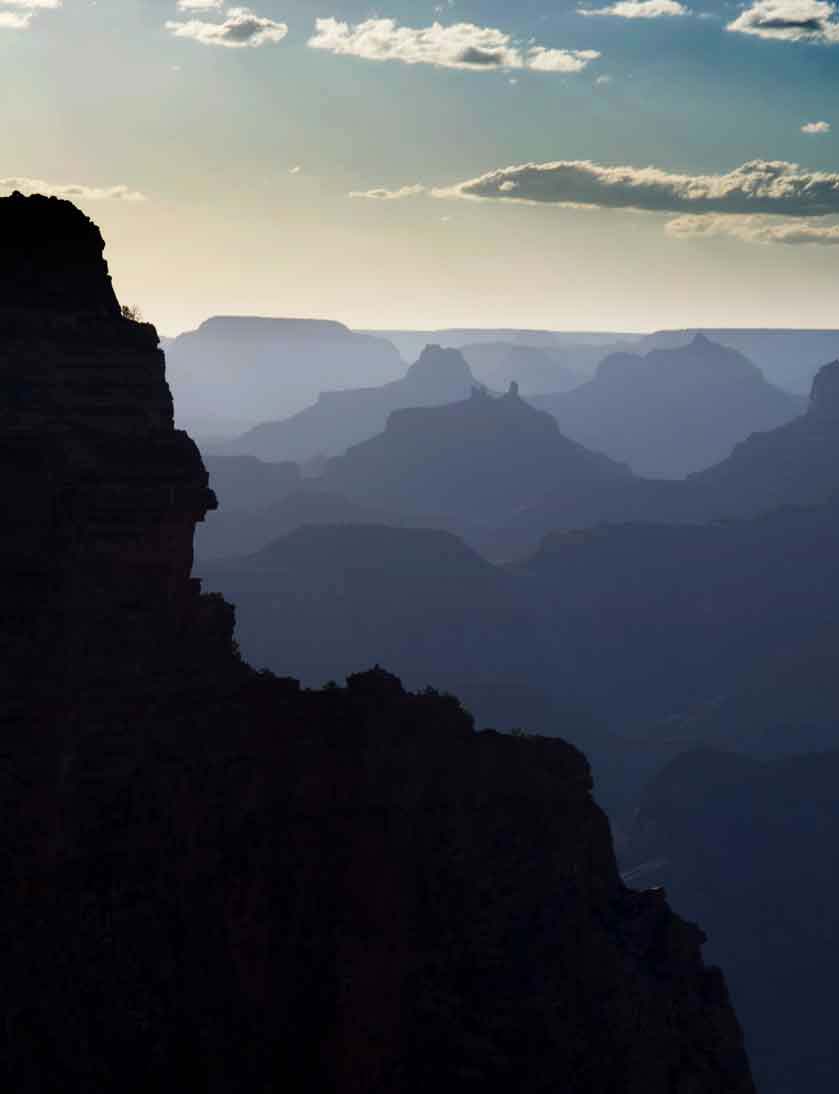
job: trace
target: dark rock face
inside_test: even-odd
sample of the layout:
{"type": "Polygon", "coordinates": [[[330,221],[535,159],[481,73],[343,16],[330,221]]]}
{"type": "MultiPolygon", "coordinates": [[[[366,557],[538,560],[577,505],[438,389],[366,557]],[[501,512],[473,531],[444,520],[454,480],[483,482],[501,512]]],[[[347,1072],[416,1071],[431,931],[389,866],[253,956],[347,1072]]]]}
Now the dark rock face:
{"type": "MultiPolygon", "coordinates": [[[[3,642],[0,865],[3,899],[0,1071],[4,1089],[20,1092],[291,1092],[490,1091],[655,1094],[754,1094],[739,1030],[720,973],[701,963],[701,932],[673,916],[659,892],[631,893],[619,882],[606,819],[593,803],[587,762],[564,742],[477,734],[456,700],[433,693],[410,695],[382,669],[350,678],[347,688],[303,693],[295,681],[253,673],[238,660],[231,645],[232,611],[218,598],[203,596],[190,574],[192,529],[214,503],[197,449],[171,425],[171,406],[153,331],[111,314],[27,306],[0,314],[3,535],[3,642]]],[[[71,234],[83,218],[69,205],[56,211],[71,234]]],[[[38,201],[17,210],[37,227],[38,201]]],[[[82,241],[74,262],[95,264],[82,241]]]]}
{"type": "Polygon", "coordinates": [[[120,311],[103,258],[104,242],[97,226],[81,214],[67,216],[67,202],[40,196],[25,197],[16,192],[0,204],[0,237],[3,249],[0,267],[0,298],[3,310],[30,309],[65,313],[116,317],[120,311]]]}
{"type": "MultiPolygon", "coordinates": [[[[183,676],[207,671],[203,658],[229,660],[233,613],[217,599],[201,598],[199,584],[191,578],[193,530],[216,502],[198,451],[187,435],[172,429],[172,403],[154,328],[122,318],[111,289],[98,230],[69,203],[12,197],[0,203],[0,224],[12,218],[17,239],[56,240],[68,253],[48,261],[44,279],[49,286],[44,308],[29,294],[21,308],[4,299],[0,308],[0,489],[5,512],[0,546],[4,645],[9,652],[0,669],[7,723],[25,725],[31,700],[64,709],[64,731],[90,734],[97,727],[117,738],[133,732],[140,713],[148,705],[150,680],[163,689],[183,676]],[[73,311],[82,270],[92,288],[90,305],[73,311]]],[[[39,276],[28,268],[23,284],[33,291],[39,276]]]]}

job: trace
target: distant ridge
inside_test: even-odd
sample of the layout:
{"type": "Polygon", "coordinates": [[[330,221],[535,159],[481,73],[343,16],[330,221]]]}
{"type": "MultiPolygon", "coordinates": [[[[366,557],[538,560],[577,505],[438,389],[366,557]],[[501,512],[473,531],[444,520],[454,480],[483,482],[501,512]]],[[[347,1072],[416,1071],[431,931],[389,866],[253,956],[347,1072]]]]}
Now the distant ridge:
{"type": "Polygon", "coordinates": [[[477,387],[466,400],[437,407],[398,410],[389,416],[384,432],[352,448],[328,464],[323,477],[324,483],[354,499],[437,518],[457,528],[465,522],[498,520],[505,514],[540,499],[547,491],[566,489],[576,495],[595,483],[631,481],[629,469],[562,436],[555,419],[522,400],[514,383],[506,395],[495,398],[477,387]]]}
{"type": "Polygon", "coordinates": [[[839,329],[751,328],[702,328],[696,327],[679,330],[663,330],[652,333],[644,339],[639,351],[660,348],[673,348],[687,343],[699,332],[722,345],[742,353],[758,366],[771,383],[800,394],[807,394],[817,369],[826,362],[839,356],[839,329]]]}
{"type": "Polygon", "coordinates": [[[735,444],[753,433],[778,427],[803,412],[804,401],[767,383],[759,369],[742,354],[697,333],[688,344],[670,349],[650,349],[646,354],[614,353],[602,360],[593,379],[569,392],[532,397],[533,404],[554,414],[569,437],[629,464],[637,474],[677,478],[724,460],[735,444]]]}
{"type": "Polygon", "coordinates": [[[401,408],[442,404],[459,400],[467,396],[476,381],[460,351],[429,345],[401,378],[380,386],[321,392],[315,403],[287,419],[263,423],[229,442],[229,449],[265,459],[307,461],[317,457],[338,455],[349,447],[382,431],[391,412],[401,408]]]}
{"type": "Polygon", "coordinates": [[[544,535],[558,529],[584,528],[604,522],[699,523],[756,516],[783,506],[824,505],[839,489],[839,359],[818,370],[807,411],[777,428],[755,433],[738,443],[725,460],[681,480],[634,477],[626,482],[600,483],[573,498],[563,489],[519,509],[491,539],[488,547],[496,551],[501,543],[506,557],[535,548],[544,535]]]}

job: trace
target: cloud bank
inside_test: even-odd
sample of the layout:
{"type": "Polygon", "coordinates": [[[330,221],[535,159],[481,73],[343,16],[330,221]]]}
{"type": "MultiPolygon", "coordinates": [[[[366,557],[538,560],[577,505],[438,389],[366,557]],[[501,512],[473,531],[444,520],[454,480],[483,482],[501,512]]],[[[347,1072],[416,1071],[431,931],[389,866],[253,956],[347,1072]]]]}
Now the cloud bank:
{"type": "MultiPolygon", "coordinates": [[[[191,39],[204,45],[232,48],[256,47],[281,41],[288,33],[288,25],[255,14],[249,8],[231,8],[226,11],[223,22],[212,22],[200,19],[192,19],[182,22],[171,20],[164,25],[174,36],[191,39]]],[[[196,10],[197,5],[190,4],[185,10],[196,10]]],[[[205,10],[211,5],[204,5],[205,10]]]]}
{"type": "Polygon", "coordinates": [[[376,61],[397,61],[407,64],[426,64],[438,67],[476,71],[528,68],[538,72],[573,73],[581,71],[600,55],[597,51],[552,49],[537,45],[520,48],[507,33],[497,29],[462,23],[445,26],[437,22],[426,28],[401,27],[393,18],[372,18],[354,25],[331,18],[316,18],[314,33],[308,42],[309,47],[341,55],[376,61]]]}
{"type": "Polygon", "coordinates": [[[598,16],[610,16],[628,19],[653,19],[665,17],[683,16],[690,14],[689,9],[677,0],[620,0],[607,7],[594,9],[584,8],[577,8],[578,14],[589,17],[598,16]]]}
{"type": "Polygon", "coordinates": [[[434,191],[437,196],[671,213],[770,214],[801,217],[839,215],[839,173],[809,171],[791,162],[753,160],[725,174],[694,175],[671,173],[655,167],[605,166],[588,161],[562,161],[504,167],[446,189],[434,191]]]}
{"type": "Polygon", "coordinates": [[[52,183],[45,180],[23,177],[0,178],[0,193],[7,195],[16,190],[28,194],[38,193],[47,196],[54,196],[71,200],[115,200],[137,202],[146,200],[145,195],[124,185],[119,185],[108,187],[94,187],[78,184],[64,184],[52,183]]]}
{"type": "Polygon", "coordinates": [[[811,244],[826,246],[839,245],[839,224],[822,226],[799,220],[780,222],[763,217],[715,216],[695,216],[687,215],[671,221],[666,225],[666,232],[676,238],[687,239],[721,237],[729,237],[752,243],[771,243],[792,245],[811,244]]]}
{"type": "Polygon", "coordinates": [[[508,166],[450,187],[430,188],[418,183],[395,189],[379,188],[351,193],[350,197],[378,200],[399,200],[425,195],[436,198],[461,199],[677,215],[665,225],[668,234],[680,239],[728,237],[751,243],[836,245],[839,241],[839,224],[822,222],[839,216],[839,173],[812,171],[784,161],[751,161],[725,174],[688,175],[669,172],[655,167],[605,166],[586,160],[508,166]]]}
{"type": "Polygon", "coordinates": [[[835,4],[821,0],[756,0],[753,4],[726,26],[728,31],[783,41],[839,44],[839,21],[835,4]]]}

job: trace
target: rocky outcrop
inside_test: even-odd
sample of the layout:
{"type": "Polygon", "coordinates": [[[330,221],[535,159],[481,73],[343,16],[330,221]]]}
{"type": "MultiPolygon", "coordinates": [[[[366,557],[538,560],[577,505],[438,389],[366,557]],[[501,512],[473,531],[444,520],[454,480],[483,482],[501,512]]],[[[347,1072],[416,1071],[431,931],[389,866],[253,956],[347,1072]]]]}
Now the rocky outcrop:
{"type": "Polygon", "coordinates": [[[524,396],[553,393],[569,390],[581,384],[587,376],[569,365],[563,352],[559,348],[539,347],[500,341],[463,345],[461,351],[478,380],[492,389],[503,390],[513,381],[518,382],[524,396]]]}
{"type": "Polygon", "coordinates": [[[0,236],[3,241],[3,255],[0,267],[0,305],[3,311],[29,311],[116,318],[119,313],[119,306],[103,260],[104,242],[98,227],[85,217],[71,217],[66,215],[66,204],[57,199],[38,196],[27,197],[16,191],[0,204],[0,236]]]}
{"type": "MultiPolygon", "coordinates": [[[[171,408],[154,331],[98,309],[38,308],[36,300],[0,315],[3,469],[3,730],[0,763],[3,997],[0,1001],[0,1077],[14,1092],[289,1092],[491,1091],[654,1094],[753,1094],[741,1037],[720,973],[701,963],[701,932],[673,916],[660,893],[629,892],[618,878],[606,819],[591,800],[591,781],[584,757],[563,742],[477,733],[456,700],[433,693],[411,695],[378,668],[318,694],[242,666],[231,643],[232,612],[220,598],[204,597],[190,573],[192,529],[214,503],[195,445],[171,427],[171,408]]],[[[88,248],[99,243],[80,213],[67,204],[50,207],[54,230],[76,240],[72,263],[97,266],[88,248]]],[[[35,200],[15,211],[35,234],[43,206],[35,200]]],[[[108,285],[102,261],[92,285],[108,285]]]]}

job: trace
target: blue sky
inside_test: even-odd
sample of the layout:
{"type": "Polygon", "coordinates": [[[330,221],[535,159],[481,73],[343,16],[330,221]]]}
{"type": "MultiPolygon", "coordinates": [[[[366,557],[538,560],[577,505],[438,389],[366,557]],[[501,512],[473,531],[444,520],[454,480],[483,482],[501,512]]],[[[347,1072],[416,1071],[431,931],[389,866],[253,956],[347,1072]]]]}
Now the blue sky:
{"type": "Polygon", "coordinates": [[[744,4],[680,4],[679,0],[620,0],[612,13],[580,14],[609,5],[485,0],[437,4],[389,2],[380,7],[337,0],[330,4],[253,0],[251,14],[208,0],[205,10],[178,11],[177,0],[0,0],[0,76],[5,138],[0,183],[70,194],[102,225],[118,290],[168,333],[220,312],[329,316],[360,326],[519,325],[565,328],[643,329],[680,325],[839,325],[834,312],[839,259],[839,14],[823,0],[752,0],[744,4]],[[753,160],[787,167],[735,173],[753,160]],[[632,170],[619,180],[609,171],[618,165],[632,170]],[[536,164],[538,174],[512,170],[536,164]]]}

